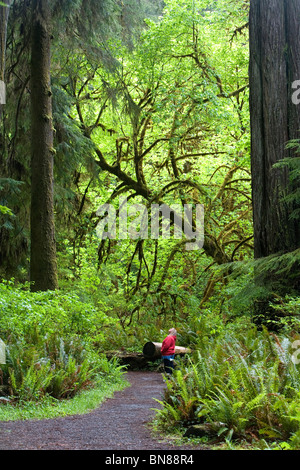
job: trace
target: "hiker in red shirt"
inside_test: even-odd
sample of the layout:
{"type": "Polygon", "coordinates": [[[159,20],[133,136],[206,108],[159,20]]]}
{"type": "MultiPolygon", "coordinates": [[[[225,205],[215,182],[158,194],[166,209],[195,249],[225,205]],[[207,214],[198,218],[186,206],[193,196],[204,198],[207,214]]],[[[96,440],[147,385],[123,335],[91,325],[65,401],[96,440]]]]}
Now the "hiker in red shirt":
{"type": "Polygon", "coordinates": [[[161,349],[161,353],[164,364],[165,370],[166,373],[171,375],[174,368],[175,347],[176,339],[176,335],[177,333],[175,328],[171,328],[169,331],[169,335],[163,340],[161,349]]]}

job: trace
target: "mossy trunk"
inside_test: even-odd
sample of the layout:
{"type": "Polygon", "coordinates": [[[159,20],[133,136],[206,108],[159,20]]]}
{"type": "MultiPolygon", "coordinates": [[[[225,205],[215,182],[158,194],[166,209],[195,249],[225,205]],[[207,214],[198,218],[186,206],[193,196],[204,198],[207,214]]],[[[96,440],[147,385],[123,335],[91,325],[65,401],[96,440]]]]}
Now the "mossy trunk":
{"type": "Polygon", "coordinates": [[[31,246],[30,269],[30,279],[33,283],[32,290],[36,291],[53,290],[57,288],[57,274],[53,190],[53,133],[52,110],[52,98],[50,80],[50,44],[51,40],[50,27],[50,13],[48,0],[32,0],[32,32],[31,55],[31,101],[32,137],[31,184],[31,246]]]}

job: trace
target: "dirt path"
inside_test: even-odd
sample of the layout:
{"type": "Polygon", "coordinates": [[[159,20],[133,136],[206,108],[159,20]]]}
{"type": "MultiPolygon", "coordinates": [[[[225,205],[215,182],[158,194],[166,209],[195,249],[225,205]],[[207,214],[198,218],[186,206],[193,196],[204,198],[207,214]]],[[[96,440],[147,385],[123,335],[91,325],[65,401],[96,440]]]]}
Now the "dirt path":
{"type": "MultiPolygon", "coordinates": [[[[0,450],[132,450],[191,450],[190,446],[175,447],[169,443],[155,441],[146,425],[154,414],[153,408],[158,408],[159,404],[153,398],[161,399],[164,387],[164,383],[161,374],[150,372],[127,372],[126,377],[132,386],[114,394],[113,398],[107,400],[97,409],[87,414],[37,421],[0,422],[0,450]]],[[[200,445],[197,449],[201,449],[200,445]]]]}

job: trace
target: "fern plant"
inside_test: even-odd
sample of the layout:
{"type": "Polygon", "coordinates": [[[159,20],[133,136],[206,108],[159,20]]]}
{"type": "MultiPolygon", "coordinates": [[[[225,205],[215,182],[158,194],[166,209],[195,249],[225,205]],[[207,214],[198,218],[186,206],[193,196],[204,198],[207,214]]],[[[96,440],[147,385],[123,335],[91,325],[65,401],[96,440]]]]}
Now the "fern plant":
{"type": "Polygon", "coordinates": [[[218,433],[224,436],[239,435],[247,438],[288,439],[297,429],[297,419],[300,415],[299,372],[291,357],[291,339],[270,334],[265,329],[260,332],[254,330],[238,335],[225,334],[216,344],[212,341],[191,357],[183,369],[175,372],[173,380],[169,382],[162,410],[158,412],[158,420],[161,412],[165,423],[170,418],[173,424],[187,425],[189,418],[217,425],[218,433]]]}

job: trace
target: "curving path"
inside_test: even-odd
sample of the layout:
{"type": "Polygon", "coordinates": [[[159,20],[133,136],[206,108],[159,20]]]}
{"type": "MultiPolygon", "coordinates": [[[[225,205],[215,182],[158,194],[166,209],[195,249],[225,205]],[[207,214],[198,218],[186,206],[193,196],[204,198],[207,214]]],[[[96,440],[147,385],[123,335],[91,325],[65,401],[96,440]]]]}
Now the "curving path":
{"type": "Polygon", "coordinates": [[[99,408],[87,414],[44,420],[35,420],[11,422],[0,422],[0,450],[128,450],[186,450],[201,449],[201,445],[193,448],[189,446],[174,447],[171,443],[154,440],[147,424],[154,414],[153,408],[158,408],[159,404],[153,399],[162,399],[164,384],[161,374],[152,372],[127,372],[126,377],[132,386],[115,393],[114,397],[106,400],[99,408]]]}

